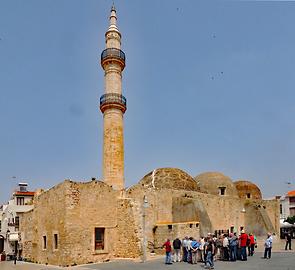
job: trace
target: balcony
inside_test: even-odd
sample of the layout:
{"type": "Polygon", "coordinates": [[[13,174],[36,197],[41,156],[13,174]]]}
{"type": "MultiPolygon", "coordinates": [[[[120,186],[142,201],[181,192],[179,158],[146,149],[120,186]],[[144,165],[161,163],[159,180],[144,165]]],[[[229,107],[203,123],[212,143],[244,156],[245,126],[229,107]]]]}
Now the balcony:
{"type": "Polygon", "coordinates": [[[101,96],[100,101],[100,109],[103,113],[106,109],[111,108],[116,108],[120,110],[121,110],[124,114],[127,108],[127,103],[126,99],[123,95],[114,93],[108,93],[110,94],[105,94],[101,96]]]}
{"type": "Polygon", "coordinates": [[[105,67],[105,65],[112,62],[115,62],[119,64],[123,70],[125,66],[125,54],[122,50],[115,48],[106,48],[101,54],[101,64],[104,69],[105,67]]]}

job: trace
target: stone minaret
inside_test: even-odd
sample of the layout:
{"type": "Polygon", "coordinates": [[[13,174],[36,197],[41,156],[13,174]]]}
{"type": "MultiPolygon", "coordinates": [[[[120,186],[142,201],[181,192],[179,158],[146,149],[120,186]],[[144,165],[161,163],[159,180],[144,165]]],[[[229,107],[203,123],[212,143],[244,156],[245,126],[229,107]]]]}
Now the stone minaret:
{"type": "Polygon", "coordinates": [[[100,109],[103,114],[104,123],[103,144],[103,180],[115,189],[119,190],[124,188],[124,153],[123,130],[123,115],[126,110],[126,100],[122,93],[122,72],[125,66],[125,53],[120,49],[121,45],[121,35],[116,25],[117,19],[115,6],[113,4],[111,11],[109,28],[105,34],[106,48],[101,55],[101,65],[105,72],[105,86],[104,88],[105,94],[100,97],[100,109]]]}

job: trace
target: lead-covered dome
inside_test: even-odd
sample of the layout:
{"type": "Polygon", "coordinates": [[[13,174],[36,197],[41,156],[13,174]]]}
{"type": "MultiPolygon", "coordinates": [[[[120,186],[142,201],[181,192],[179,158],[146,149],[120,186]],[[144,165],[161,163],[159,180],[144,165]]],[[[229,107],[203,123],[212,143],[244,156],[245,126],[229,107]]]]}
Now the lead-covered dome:
{"type": "Polygon", "coordinates": [[[145,187],[158,188],[174,189],[194,191],[198,191],[198,187],[196,182],[190,175],[183,171],[177,168],[160,168],[152,171],[146,175],[139,181],[138,185],[145,187]]]}
{"type": "Polygon", "coordinates": [[[258,187],[258,186],[251,182],[246,180],[237,180],[234,184],[238,193],[238,196],[241,198],[254,199],[262,199],[262,195],[260,190],[258,187]]]}
{"type": "Polygon", "coordinates": [[[206,193],[214,195],[229,196],[237,196],[237,192],[235,186],[232,181],[231,178],[219,172],[207,172],[199,175],[194,178],[197,183],[198,187],[202,193],[206,193]]]}

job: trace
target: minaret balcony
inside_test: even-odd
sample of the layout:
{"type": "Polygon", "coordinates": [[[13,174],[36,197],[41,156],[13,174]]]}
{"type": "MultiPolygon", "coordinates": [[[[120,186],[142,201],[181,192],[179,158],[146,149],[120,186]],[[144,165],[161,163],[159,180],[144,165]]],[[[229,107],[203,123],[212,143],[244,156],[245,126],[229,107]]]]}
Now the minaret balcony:
{"type": "Polygon", "coordinates": [[[125,66],[125,54],[122,50],[115,48],[106,48],[101,54],[101,64],[104,69],[106,64],[114,62],[119,63],[122,69],[123,70],[125,66]]]}
{"type": "Polygon", "coordinates": [[[105,94],[100,97],[100,109],[104,114],[104,111],[111,108],[115,108],[121,110],[124,114],[127,108],[127,103],[126,99],[123,95],[115,93],[108,93],[110,94],[105,94]]]}

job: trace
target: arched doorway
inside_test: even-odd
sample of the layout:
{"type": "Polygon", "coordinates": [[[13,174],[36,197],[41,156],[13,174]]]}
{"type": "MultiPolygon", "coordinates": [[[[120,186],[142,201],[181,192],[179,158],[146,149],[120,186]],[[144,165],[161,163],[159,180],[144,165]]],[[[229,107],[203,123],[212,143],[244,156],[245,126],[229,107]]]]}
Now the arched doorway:
{"type": "Polygon", "coordinates": [[[4,250],[4,238],[1,234],[0,237],[0,255],[4,250]]]}

